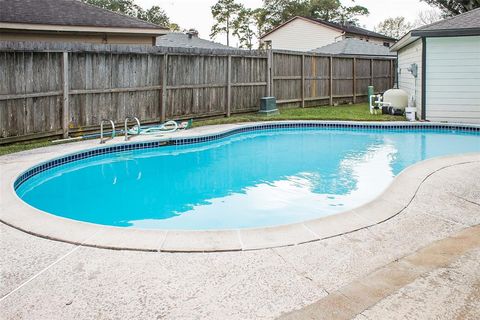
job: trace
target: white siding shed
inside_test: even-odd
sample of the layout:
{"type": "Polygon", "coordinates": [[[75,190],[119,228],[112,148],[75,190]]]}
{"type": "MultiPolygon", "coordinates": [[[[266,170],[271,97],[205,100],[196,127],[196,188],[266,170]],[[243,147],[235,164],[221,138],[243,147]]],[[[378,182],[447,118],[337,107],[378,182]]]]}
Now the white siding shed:
{"type": "Polygon", "coordinates": [[[471,36],[467,37],[452,37],[426,38],[426,68],[427,69],[425,86],[426,94],[426,119],[433,121],[464,122],[473,122],[480,123],[480,36],[471,36]]]}
{"type": "Polygon", "coordinates": [[[398,54],[398,86],[412,96],[416,96],[417,113],[421,119],[432,121],[466,123],[480,123],[480,8],[411,31],[396,43],[392,48],[398,54]],[[418,67],[417,85],[415,86],[414,78],[407,69],[412,63],[416,63],[418,67]]]}

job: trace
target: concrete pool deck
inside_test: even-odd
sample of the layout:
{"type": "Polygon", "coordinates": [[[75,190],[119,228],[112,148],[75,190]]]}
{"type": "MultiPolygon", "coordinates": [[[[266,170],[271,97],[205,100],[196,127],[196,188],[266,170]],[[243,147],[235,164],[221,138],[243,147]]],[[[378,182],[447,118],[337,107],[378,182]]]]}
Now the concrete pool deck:
{"type": "Polygon", "coordinates": [[[290,319],[449,319],[474,319],[480,317],[479,299],[480,295],[480,162],[454,165],[440,170],[429,176],[421,185],[411,203],[398,215],[383,223],[345,235],[295,246],[251,251],[204,253],[185,253],[143,252],[92,248],[39,238],[0,223],[1,244],[0,249],[1,258],[0,319],[273,319],[279,317],[290,319]]]}
{"type": "MultiPolygon", "coordinates": [[[[421,126],[432,127],[454,127],[467,125],[453,124],[390,122],[380,122],[376,123],[333,121],[277,121],[273,122],[232,124],[202,127],[168,134],[162,137],[154,136],[138,136],[130,142],[124,142],[121,136],[105,145],[98,145],[98,139],[37,149],[8,156],[0,157],[0,168],[2,175],[0,206],[3,210],[0,214],[0,221],[8,225],[37,236],[79,245],[111,249],[174,252],[204,252],[253,250],[295,245],[321,240],[359,230],[381,223],[402,212],[413,199],[418,188],[427,177],[437,171],[455,164],[479,161],[480,154],[468,154],[436,158],[420,162],[402,171],[385,191],[372,201],[358,208],[322,218],[285,225],[259,228],[203,231],[177,230],[144,230],[105,226],[68,219],[43,212],[32,207],[19,199],[13,188],[14,183],[22,173],[40,163],[45,163],[54,158],[65,157],[72,154],[107,146],[130,145],[141,142],[158,141],[169,141],[169,139],[202,137],[216,135],[250,127],[275,124],[281,125],[310,123],[324,125],[367,126],[371,127],[392,126],[396,128],[421,126]]],[[[474,125],[467,127],[478,128],[474,125]]]]}
{"type": "MultiPolygon", "coordinates": [[[[451,162],[432,172],[419,183],[411,200],[401,212],[386,221],[360,230],[313,242],[291,246],[249,251],[194,253],[149,252],[101,249],[40,238],[0,223],[0,319],[11,319],[273,319],[279,317],[290,319],[453,319],[474,319],[480,317],[480,155],[469,155],[470,159],[449,157],[451,162]]],[[[1,158],[0,162],[38,160],[38,149],[1,158]]],[[[53,156],[56,151],[47,148],[42,151],[53,156]]],[[[63,145],[66,151],[75,145],[63,145]]],[[[1,206],[2,213],[9,209],[1,206]]]]}

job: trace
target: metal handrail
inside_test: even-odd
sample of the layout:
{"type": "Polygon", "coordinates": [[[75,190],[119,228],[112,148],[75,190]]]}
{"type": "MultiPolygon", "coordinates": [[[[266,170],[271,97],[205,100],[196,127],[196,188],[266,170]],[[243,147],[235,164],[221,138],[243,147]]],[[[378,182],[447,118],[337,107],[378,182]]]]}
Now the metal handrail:
{"type": "Polygon", "coordinates": [[[102,119],[100,125],[100,144],[106,143],[104,142],[107,140],[103,140],[103,132],[104,134],[103,128],[103,124],[106,122],[110,122],[110,123],[112,127],[112,133],[111,137],[112,139],[115,138],[115,125],[113,121],[108,119],[102,119]]]}
{"type": "Polygon", "coordinates": [[[127,141],[129,140],[128,135],[128,127],[127,127],[129,119],[130,120],[135,120],[137,124],[137,134],[140,134],[141,126],[140,122],[138,118],[133,116],[128,116],[125,118],[124,127],[125,137],[125,141],[127,141]]]}

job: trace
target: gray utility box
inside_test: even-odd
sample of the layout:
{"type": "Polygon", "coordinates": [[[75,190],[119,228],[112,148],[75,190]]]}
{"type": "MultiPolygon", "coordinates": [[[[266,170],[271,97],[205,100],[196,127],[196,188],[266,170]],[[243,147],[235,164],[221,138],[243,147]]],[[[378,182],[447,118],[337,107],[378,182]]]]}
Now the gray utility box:
{"type": "Polygon", "coordinates": [[[260,114],[269,115],[277,114],[280,112],[277,108],[276,102],[276,98],[274,97],[262,97],[260,101],[260,108],[259,112],[260,114]]]}

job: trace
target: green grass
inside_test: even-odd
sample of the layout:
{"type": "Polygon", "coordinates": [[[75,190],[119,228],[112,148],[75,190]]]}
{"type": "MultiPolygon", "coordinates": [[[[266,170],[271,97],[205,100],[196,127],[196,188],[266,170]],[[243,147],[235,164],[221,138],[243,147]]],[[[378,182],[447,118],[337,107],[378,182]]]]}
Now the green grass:
{"type": "MultiPolygon", "coordinates": [[[[194,121],[193,126],[196,127],[208,125],[235,123],[241,122],[285,120],[339,120],[362,121],[401,121],[406,119],[403,116],[379,115],[371,115],[367,104],[357,104],[353,105],[328,106],[305,108],[286,108],[280,109],[280,115],[265,116],[254,113],[238,115],[234,115],[228,118],[224,117],[205,120],[194,121]]],[[[6,145],[0,145],[0,155],[3,155],[12,153],[51,145],[51,140],[38,140],[24,143],[17,143],[6,145]]]]}
{"type": "Polygon", "coordinates": [[[400,121],[405,120],[405,116],[396,116],[379,114],[375,115],[370,114],[368,104],[357,104],[353,105],[328,106],[305,108],[286,108],[280,109],[280,114],[276,115],[266,116],[253,113],[238,115],[234,115],[229,118],[224,118],[226,117],[204,120],[194,121],[194,127],[208,125],[234,123],[242,122],[263,121],[288,120],[334,120],[357,121],[400,121]]]}
{"type": "Polygon", "coordinates": [[[51,145],[51,140],[37,140],[33,141],[27,142],[22,142],[4,145],[0,145],[0,156],[3,155],[22,151],[27,150],[43,147],[51,145]]]}

